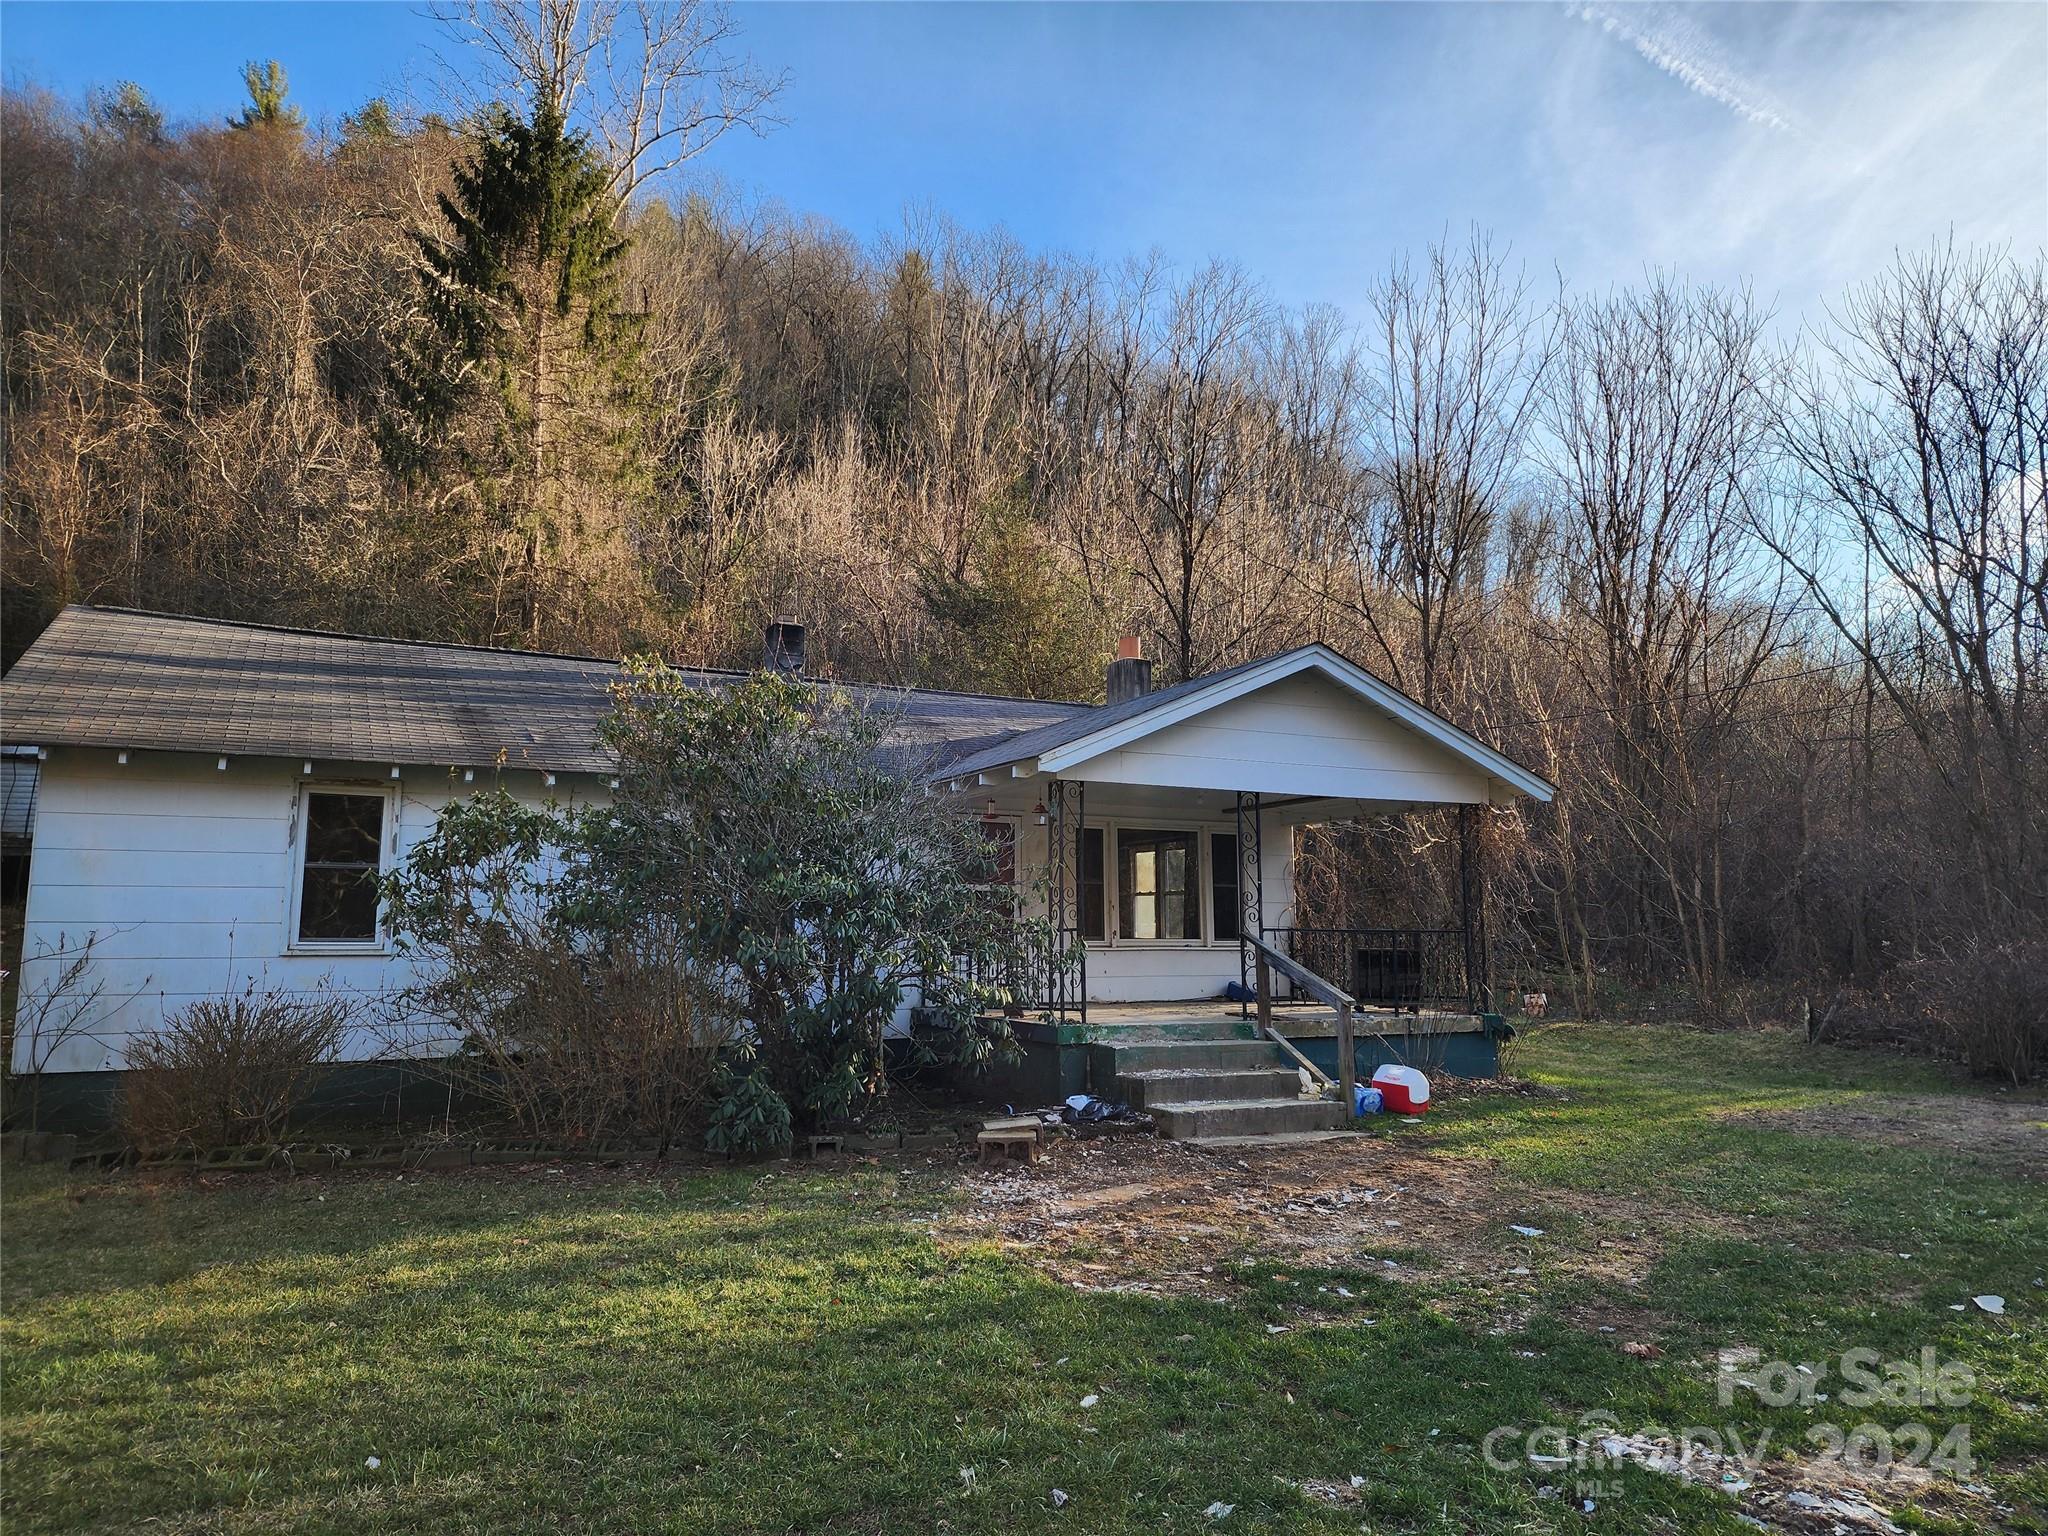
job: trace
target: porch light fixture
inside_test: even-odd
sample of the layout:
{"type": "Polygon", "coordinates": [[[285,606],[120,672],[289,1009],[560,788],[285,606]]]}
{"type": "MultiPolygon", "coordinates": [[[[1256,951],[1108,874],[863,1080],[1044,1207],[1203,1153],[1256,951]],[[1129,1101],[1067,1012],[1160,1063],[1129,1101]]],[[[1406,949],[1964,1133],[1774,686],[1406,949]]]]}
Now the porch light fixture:
{"type": "Polygon", "coordinates": [[[550,771],[542,774],[544,786],[551,788],[556,785],[556,775],[550,771]]]}
{"type": "Polygon", "coordinates": [[[1041,799],[1034,805],[1033,814],[1038,825],[1046,825],[1048,820],[1048,812],[1044,803],[1041,799]]]}
{"type": "Polygon", "coordinates": [[[401,770],[399,765],[393,765],[390,771],[390,778],[397,781],[401,776],[401,770]]]}
{"type": "Polygon", "coordinates": [[[474,783],[474,769],[465,769],[463,773],[463,779],[464,783],[474,783]]]}
{"type": "Polygon", "coordinates": [[[225,755],[218,757],[216,766],[218,771],[226,771],[228,764],[228,758],[225,755]]]}
{"type": "Polygon", "coordinates": [[[997,802],[992,798],[985,803],[984,815],[993,818],[997,813],[997,802]]]}
{"type": "Polygon", "coordinates": [[[129,752],[125,750],[117,752],[117,763],[120,765],[127,765],[129,761],[129,752]]]}

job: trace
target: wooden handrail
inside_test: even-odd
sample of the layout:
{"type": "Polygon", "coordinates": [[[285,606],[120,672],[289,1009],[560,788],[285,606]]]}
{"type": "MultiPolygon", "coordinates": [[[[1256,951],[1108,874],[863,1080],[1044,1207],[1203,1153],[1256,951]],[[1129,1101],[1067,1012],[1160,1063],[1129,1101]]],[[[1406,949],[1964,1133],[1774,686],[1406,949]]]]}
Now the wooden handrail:
{"type": "Polygon", "coordinates": [[[1332,1008],[1347,1009],[1356,1006],[1354,999],[1333,984],[1308,969],[1283,952],[1275,948],[1261,937],[1251,937],[1249,941],[1257,953],[1264,956],[1271,966],[1318,1001],[1332,1008]]]}
{"type": "Polygon", "coordinates": [[[1256,961],[1258,1023],[1260,1034],[1281,1044],[1287,1051],[1327,1082],[1327,1076],[1311,1065],[1272,1028],[1271,976],[1274,969],[1337,1013],[1336,1047],[1338,1062],[1338,1086],[1343,1117],[1347,1122],[1356,1117],[1355,1074],[1356,1070],[1353,1029],[1354,1002],[1349,995],[1267,943],[1262,936],[1249,936],[1256,961]]]}

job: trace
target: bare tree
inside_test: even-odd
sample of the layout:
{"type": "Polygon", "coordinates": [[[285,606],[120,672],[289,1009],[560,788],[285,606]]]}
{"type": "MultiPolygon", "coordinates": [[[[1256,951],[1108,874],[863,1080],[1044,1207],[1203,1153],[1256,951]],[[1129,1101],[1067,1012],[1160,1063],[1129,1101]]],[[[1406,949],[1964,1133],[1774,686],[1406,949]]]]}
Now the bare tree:
{"type": "Polygon", "coordinates": [[[1726,914],[1723,872],[1728,784],[1716,771],[1716,756],[1781,642],[1784,617],[1775,578],[1740,533],[1762,486],[1762,455],[1774,417],[1773,364],[1763,342],[1764,317],[1746,299],[1657,281],[1645,290],[1567,305],[1560,319],[1558,354],[1543,391],[1544,435],[1559,527],[1560,640],[1597,725],[1600,750],[1581,756],[1578,779],[1598,800],[1609,835],[1622,841],[1617,929],[1640,975],[1654,974],[1660,950],[1678,960],[1703,993],[1713,990],[1725,966],[1726,914]]]}
{"type": "Polygon", "coordinates": [[[1757,525],[1770,547],[1796,570],[1808,595],[1862,662],[1868,680],[1900,718],[1939,784],[1975,871],[1970,918],[2001,924],[2048,916],[2048,794],[2042,750],[2044,669],[2048,669],[2048,264],[1948,246],[1900,259],[1890,272],[1851,294],[1819,339],[1833,372],[1807,372],[1781,436],[1797,478],[1791,503],[1757,525]],[[1840,555],[1858,549],[1875,567],[1874,583],[1840,555]]]}
{"type": "Polygon", "coordinates": [[[706,0],[444,0],[428,10],[481,60],[481,71],[450,68],[447,84],[453,98],[471,111],[494,99],[522,101],[531,111],[550,107],[562,120],[587,133],[611,172],[609,190],[624,209],[642,185],[696,157],[735,126],[763,130],[774,122],[768,112],[785,80],[728,51],[739,33],[726,8],[706,0]]]}
{"type": "Polygon", "coordinates": [[[1440,705],[1446,672],[1455,669],[1480,613],[1488,544],[1525,463],[1523,451],[1548,348],[1540,319],[1529,306],[1527,284],[1477,231],[1461,252],[1440,243],[1430,248],[1419,271],[1400,261],[1371,287],[1360,453],[1369,467],[1372,493],[1349,511],[1355,582],[1348,606],[1394,677],[1427,705],[1440,705]]]}

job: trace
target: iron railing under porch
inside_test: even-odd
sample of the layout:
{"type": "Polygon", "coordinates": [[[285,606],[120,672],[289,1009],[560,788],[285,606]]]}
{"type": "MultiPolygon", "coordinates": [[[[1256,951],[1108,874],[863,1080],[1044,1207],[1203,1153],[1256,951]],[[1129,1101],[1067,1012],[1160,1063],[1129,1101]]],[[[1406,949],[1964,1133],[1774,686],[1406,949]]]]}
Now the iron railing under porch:
{"type": "MultiPolygon", "coordinates": [[[[1473,936],[1463,928],[1422,928],[1281,927],[1264,929],[1267,942],[1304,968],[1341,986],[1361,1005],[1410,1010],[1483,1011],[1483,1002],[1470,971],[1473,936]]],[[[1299,989],[1290,988],[1285,1001],[1310,1001],[1299,989]]]]}

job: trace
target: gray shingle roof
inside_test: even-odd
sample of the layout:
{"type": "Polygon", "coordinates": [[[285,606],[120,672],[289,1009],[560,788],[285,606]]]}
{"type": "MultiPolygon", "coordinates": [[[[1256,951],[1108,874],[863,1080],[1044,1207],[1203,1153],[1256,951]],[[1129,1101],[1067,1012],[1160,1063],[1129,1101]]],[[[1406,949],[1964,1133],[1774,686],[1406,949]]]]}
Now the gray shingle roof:
{"type": "MultiPolygon", "coordinates": [[[[487,767],[503,759],[508,766],[566,772],[605,772],[611,765],[596,740],[619,664],[599,658],[420,643],[84,606],[67,607],[9,671],[0,690],[0,734],[12,743],[316,758],[335,761],[487,767]]],[[[900,742],[929,761],[979,753],[1010,737],[1101,712],[1083,705],[920,690],[848,687],[862,701],[898,714],[900,742]]],[[[743,674],[699,670],[686,674],[712,686],[743,674]]]]}

